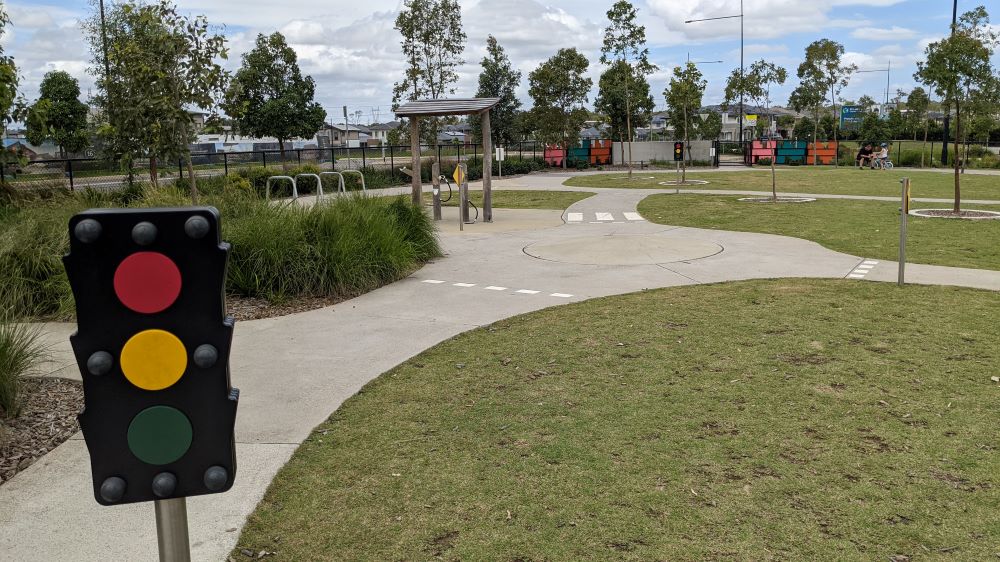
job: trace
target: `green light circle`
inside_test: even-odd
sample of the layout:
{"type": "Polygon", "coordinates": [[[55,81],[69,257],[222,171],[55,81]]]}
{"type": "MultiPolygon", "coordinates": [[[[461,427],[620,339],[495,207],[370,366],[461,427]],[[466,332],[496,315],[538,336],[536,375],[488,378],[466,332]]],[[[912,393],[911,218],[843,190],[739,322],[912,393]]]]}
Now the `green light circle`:
{"type": "Polygon", "coordinates": [[[127,439],[129,449],[141,461],[154,465],[165,465],[180,459],[188,450],[192,442],[193,432],[190,421],[180,410],[167,406],[153,406],[142,411],[134,417],[128,428],[127,439]]]}

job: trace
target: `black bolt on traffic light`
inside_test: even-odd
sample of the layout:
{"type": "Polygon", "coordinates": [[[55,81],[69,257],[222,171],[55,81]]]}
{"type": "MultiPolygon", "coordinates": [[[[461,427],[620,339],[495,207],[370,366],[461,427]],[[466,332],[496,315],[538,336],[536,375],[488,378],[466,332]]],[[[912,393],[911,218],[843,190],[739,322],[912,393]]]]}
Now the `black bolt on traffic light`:
{"type": "Polygon", "coordinates": [[[225,316],[224,285],[229,245],[221,242],[218,210],[206,206],[170,209],[101,209],[82,212],[69,220],[70,252],[63,259],[76,302],[78,331],[70,338],[83,380],[86,406],[78,418],[90,453],[95,499],[104,506],[225,492],[232,486],[236,471],[234,428],[239,391],[231,387],[228,362],[234,322],[225,316]]]}
{"type": "Polygon", "coordinates": [[[683,161],[684,142],[674,142],[674,148],[673,157],[674,161],[683,161]]]}

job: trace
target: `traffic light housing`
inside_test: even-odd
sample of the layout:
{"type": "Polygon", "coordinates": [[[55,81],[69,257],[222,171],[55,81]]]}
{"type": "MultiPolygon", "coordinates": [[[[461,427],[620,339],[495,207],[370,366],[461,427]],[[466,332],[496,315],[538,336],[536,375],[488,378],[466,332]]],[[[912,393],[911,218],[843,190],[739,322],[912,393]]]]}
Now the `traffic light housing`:
{"type": "Polygon", "coordinates": [[[83,381],[85,405],[78,418],[90,453],[95,500],[102,504],[113,505],[224,492],[232,486],[236,471],[234,428],[239,391],[231,387],[228,362],[234,321],[225,316],[224,286],[229,245],[222,243],[218,211],[208,206],[164,209],[94,209],[76,215],[69,222],[70,252],[63,258],[76,303],[78,329],[70,338],[83,381]]]}
{"type": "Polygon", "coordinates": [[[684,143],[682,142],[674,142],[674,148],[673,157],[674,161],[683,161],[684,143]]]}

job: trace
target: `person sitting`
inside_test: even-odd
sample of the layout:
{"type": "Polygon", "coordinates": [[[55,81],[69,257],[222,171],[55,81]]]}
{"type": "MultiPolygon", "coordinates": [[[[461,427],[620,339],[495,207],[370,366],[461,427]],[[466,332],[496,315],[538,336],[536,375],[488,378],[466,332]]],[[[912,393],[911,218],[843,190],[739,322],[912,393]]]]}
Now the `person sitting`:
{"type": "Polygon", "coordinates": [[[873,165],[877,162],[884,171],[885,168],[884,163],[888,158],[888,147],[887,143],[881,143],[879,151],[875,152],[872,157],[873,158],[872,165],[873,169],[875,166],[873,165]]]}
{"type": "Polygon", "coordinates": [[[860,168],[866,165],[871,166],[872,162],[873,152],[872,143],[867,143],[858,151],[856,158],[856,164],[858,168],[860,168]]]}

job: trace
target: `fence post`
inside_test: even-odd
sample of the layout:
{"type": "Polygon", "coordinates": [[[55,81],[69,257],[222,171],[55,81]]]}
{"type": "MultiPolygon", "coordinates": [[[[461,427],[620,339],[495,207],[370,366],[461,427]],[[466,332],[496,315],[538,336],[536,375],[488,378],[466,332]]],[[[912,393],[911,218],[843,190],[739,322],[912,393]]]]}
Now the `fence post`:
{"type": "Polygon", "coordinates": [[[390,143],[389,147],[390,155],[390,178],[396,173],[396,169],[394,165],[394,147],[390,143]]]}
{"type": "Polygon", "coordinates": [[[261,151],[262,157],[263,166],[266,170],[267,166],[266,155],[266,151],[261,151]]]}
{"type": "Polygon", "coordinates": [[[69,180],[70,190],[73,191],[75,190],[74,181],[74,177],[72,165],[72,160],[67,158],[67,169],[69,180]]]}
{"type": "Polygon", "coordinates": [[[440,163],[441,159],[441,145],[442,144],[438,143],[437,148],[437,159],[440,163]]]}
{"type": "Polygon", "coordinates": [[[301,166],[301,149],[296,149],[297,157],[297,165],[300,166],[301,166]]]}
{"type": "Polygon", "coordinates": [[[5,165],[1,159],[0,161],[0,185],[6,183],[6,178],[5,165]]]}
{"type": "Polygon", "coordinates": [[[361,144],[362,166],[363,170],[366,166],[366,143],[361,144]]]}
{"type": "Polygon", "coordinates": [[[179,179],[183,179],[183,164],[181,159],[178,159],[178,163],[179,179]]]}
{"type": "Polygon", "coordinates": [[[224,173],[227,177],[229,175],[228,168],[228,153],[224,152],[223,153],[224,173]]]}
{"type": "Polygon", "coordinates": [[[473,159],[474,161],[477,157],[478,153],[478,145],[474,143],[473,144],[473,148],[474,154],[473,159]]]}

